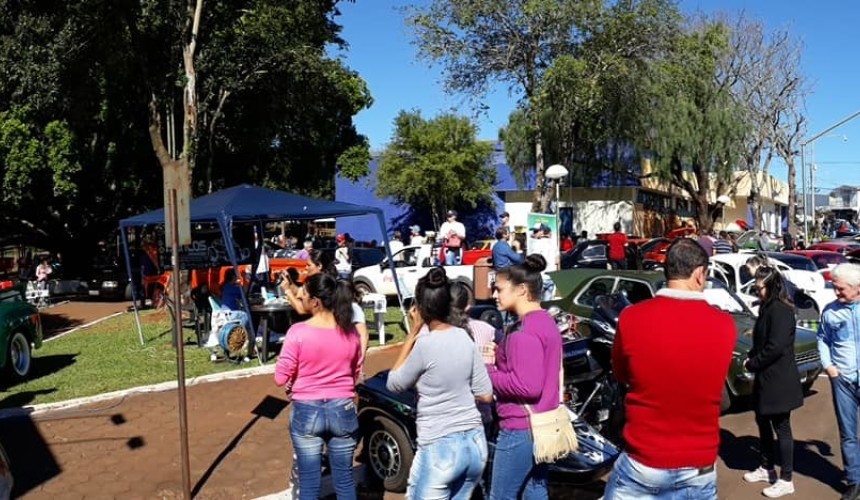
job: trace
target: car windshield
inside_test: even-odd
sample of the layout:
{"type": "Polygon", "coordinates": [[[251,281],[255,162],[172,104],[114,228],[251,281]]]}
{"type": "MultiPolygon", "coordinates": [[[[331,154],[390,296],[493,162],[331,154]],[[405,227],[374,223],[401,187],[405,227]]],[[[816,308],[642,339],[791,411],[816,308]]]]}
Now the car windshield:
{"type": "Polygon", "coordinates": [[[842,254],[835,253],[829,254],[817,255],[813,257],[813,262],[817,265],[819,269],[823,269],[832,266],[847,262],[847,260],[842,254]]]}

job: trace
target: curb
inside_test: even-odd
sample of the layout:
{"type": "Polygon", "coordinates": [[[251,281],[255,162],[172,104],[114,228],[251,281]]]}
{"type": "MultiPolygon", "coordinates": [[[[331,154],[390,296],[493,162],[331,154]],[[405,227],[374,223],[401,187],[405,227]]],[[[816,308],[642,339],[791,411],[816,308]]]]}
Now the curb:
{"type": "MultiPolygon", "coordinates": [[[[160,383],[115,391],[96,395],[57,402],[39,404],[15,408],[0,409],[0,420],[24,416],[36,416],[51,412],[70,409],[94,403],[108,401],[132,395],[167,391],[177,389],[179,384],[175,381],[168,381],[160,383]]],[[[186,387],[200,384],[245,378],[260,375],[273,374],[276,363],[266,365],[211,374],[186,379],[186,387]]],[[[369,354],[376,351],[386,349],[401,344],[400,342],[381,346],[369,347],[367,353],[369,354]]]]}

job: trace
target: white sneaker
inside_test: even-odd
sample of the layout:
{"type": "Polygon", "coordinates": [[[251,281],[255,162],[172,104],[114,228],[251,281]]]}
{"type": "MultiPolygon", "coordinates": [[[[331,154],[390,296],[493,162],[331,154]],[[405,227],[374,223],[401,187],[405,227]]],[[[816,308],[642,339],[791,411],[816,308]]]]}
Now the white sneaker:
{"type": "Polygon", "coordinates": [[[780,479],[775,483],[764,489],[762,493],[767,497],[772,498],[778,498],[787,495],[794,494],[795,491],[794,486],[792,481],[787,481],[780,479]]]}
{"type": "Polygon", "coordinates": [[[743,477],[745,481],[750,482],[767,482],[772,484],[776,482],[777,478],[775,469],[766,469],[761,466],[755,470],[745,473],[743,477]]]}

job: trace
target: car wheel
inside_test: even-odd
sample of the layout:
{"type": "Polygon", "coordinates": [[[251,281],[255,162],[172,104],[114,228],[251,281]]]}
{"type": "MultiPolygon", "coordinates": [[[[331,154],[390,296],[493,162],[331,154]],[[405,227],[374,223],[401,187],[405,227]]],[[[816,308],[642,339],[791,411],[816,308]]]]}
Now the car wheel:
{"type": "Polygon", "coordinates": [[[32,358],[30,343],[24,334],[16,331],[10,339],[7,351],[6,368],[9,374],[20,381],[26,378],[30,371],[32,358]]]}
{"type": "Polygon", "coordinates": [[[726,414],[731,407],[732,403],[731,395],[728,389],[727,385],[724,384],[722,389],[720,405],[720,414],[726,414]]]}
{"type": "Polygon", "coordinates": [[[355,288],[356,292],[359,296],[363,296],[374,293],[373,287],[367,283],[362,281],[360,281],[355,283],[355,288]]]}
{"type": "Polygon", "coordinates": [[[379,416],[374,418],[364,437],[364,445],[363,449],[367,465],[373,478],[382,484],[385,490],[399,493],[405,492],[414,454],[411,441],[403,429],[389,419],[379,416]]]}

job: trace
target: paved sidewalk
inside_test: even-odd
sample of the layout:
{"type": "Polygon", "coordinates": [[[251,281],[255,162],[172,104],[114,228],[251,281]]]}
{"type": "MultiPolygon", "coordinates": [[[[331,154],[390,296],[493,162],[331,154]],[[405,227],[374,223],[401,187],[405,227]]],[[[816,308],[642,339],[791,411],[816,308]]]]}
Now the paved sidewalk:
{"type": "MultiPolygon", "coordinates": [[[[181,472],[177,392],[170,391],[135,394],[70,409],[54,410],[37,415],[0,420],[0,437],[10,457],[15,481],[14,497],[63,499],[82,498],[181,498],[181,472]]],[[[199,499],[230,499],[255,498],[279,493],[287,489],[292,456],[287,429],[288,413],[282,392],[273,383],[271,374],[188,386],[188,413],[192,488],[199,499]]],[[[366,371],[372,373],[392,365],[398,346],[389,346],[369,354],[366,371]]]]}

